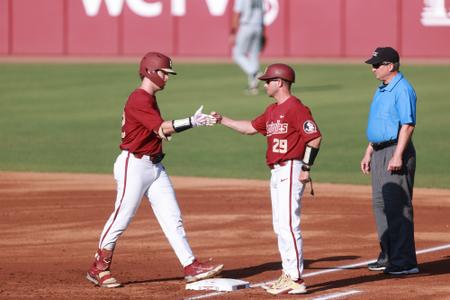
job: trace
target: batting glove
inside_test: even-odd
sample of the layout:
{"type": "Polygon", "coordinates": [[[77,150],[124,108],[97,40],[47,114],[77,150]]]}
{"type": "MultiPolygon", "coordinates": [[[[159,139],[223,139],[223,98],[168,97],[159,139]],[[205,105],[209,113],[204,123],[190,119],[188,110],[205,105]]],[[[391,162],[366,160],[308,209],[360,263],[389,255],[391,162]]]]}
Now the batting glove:
{"type": "Polygon", "coordinates": [[[195,113],[190,119],[191,123],[193,127],[206,126],[212,126],[217,123],[216,117],[202,113],[203,108],[203,104],[195,113]]]}

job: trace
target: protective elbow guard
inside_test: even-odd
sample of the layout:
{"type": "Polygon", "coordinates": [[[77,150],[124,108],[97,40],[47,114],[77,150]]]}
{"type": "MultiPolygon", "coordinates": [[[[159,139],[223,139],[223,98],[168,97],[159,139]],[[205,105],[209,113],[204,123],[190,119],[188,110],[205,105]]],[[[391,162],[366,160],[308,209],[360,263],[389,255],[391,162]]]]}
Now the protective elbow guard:
{"type": "Polygon", "coordinates": [[[303,163],[307,165],[312,166],[319,151],[319,148],[315,148],[308,145],[307,144],[305,151],[304,157],[303,159],[303,163]]]}

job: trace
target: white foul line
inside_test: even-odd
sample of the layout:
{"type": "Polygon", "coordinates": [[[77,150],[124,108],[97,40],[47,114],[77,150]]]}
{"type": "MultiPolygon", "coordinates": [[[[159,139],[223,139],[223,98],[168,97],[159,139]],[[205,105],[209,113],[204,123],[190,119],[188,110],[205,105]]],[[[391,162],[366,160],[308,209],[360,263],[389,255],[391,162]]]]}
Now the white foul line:
{"type": "MultiPolygon", "coordinates": [[[[375,262],[377,260],[370,260],[354,264],[346,265],[319,271],[307,273],[302,276],[304,278],[311,277],[327,273],[335,272],[343,270],[351,269],[367,265],[369,263],[375,262]]],[[[416,251],[416,254],[422,254],[427,253],[434,252],[450,248],[450,244],[445,244],[447,245],[443,245],[426,249],[421,249],[423,250],[416,251]]],[[[207,294],[186,298],[184,300],[192,300],[206,298],[219,295],[224,294],[224,292],[215,292],[207,294]]],[[[264,282],[250,285],[249,288],[261,287],[263,285],[267,283],[274,282],[273,280],[269,282],[264,282]]],[[[316,299],[329,299],[327,298],[313,298],[316,299]]]]}
{"type": "Polygon", "coordinates": [[[438,251],[450,248],[450,244],[446,244],[448,245],[444,245],[431,248],[425,249],[420,250],[415,253],[420,254],[426,253],[438,251]]]}
{"type": "Polygon", "coordinates": [[[203,295],[195,296],[187,298],[184,298],[184,300],[193,300],[198,299],[207,298],[219,295],[224,294],[224,292],[214,292],[212,293],[211,293],[203,295]]]}
{"type": "Polygon", "coordinates": [[[359,293],[361,293],[361,291],[355,290],[349,290],[351,291],[343,292],[339,292],[326,295],[314,298],[311,299],[313,300],[325,300],[337,298],[343,297],[359,293]]]}

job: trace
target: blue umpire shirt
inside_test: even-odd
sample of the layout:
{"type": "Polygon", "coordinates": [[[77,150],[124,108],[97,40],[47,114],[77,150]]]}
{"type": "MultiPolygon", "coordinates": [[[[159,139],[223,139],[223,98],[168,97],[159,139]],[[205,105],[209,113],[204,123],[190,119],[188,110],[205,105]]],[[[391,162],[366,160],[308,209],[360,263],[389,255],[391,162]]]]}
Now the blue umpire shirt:
{"type": "Polygon", "coordinates": [[[412,86],[403,75],[400,71],[387,85],[382,84],[377,88],[371,105],[366,133],[369,142],[376,143],[397,139],[400,127],[405,124],[416,125],[416,94],[412,86]]]}

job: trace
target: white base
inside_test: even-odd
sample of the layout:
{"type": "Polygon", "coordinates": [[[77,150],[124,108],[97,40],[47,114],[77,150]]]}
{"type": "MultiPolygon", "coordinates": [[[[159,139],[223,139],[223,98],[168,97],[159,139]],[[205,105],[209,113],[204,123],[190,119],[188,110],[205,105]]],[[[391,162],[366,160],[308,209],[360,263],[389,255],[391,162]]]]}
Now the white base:
{"type": "Polygon", "coordinates": [[[187,284],[186,285],[186,290],[205,290],[226,291],[232,291],[240,289],[249,288],[249,282],[241,280],[226,278],[210,278],[212,279],[207,279],[187,284]]]}

